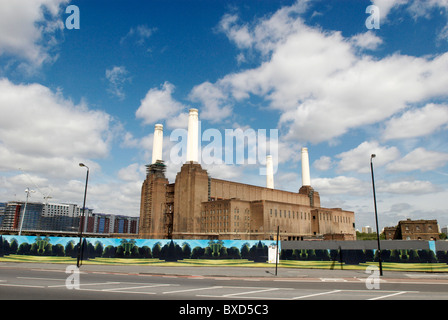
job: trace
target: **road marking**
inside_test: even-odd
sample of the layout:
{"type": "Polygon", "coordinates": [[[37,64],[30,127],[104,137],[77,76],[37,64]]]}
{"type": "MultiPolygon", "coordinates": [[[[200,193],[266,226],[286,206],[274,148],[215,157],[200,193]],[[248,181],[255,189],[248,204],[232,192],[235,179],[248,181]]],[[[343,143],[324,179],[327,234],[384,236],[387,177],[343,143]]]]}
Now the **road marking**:
{"type": "Polygon", "coordinates": [[[334,291],[324,292],[313,294],[302,296],[292,298],[292,300],[302,299],[311,297],[323,295],[337,293],[337,292],[341,292],[343,290],[332,290],[334,291]]]}
{"type": "Polygon", "coordinates": [[[258,290],[252,291],[244,292],[229,294],[224,295],[221,297],[228,297],[232,296],[243,295],[248,294],[261,292],[272,291],[279,290],[279,288],[269,288],[267,289],[258,290]]]}
{"type": "Polygon", "coordinates": [[[447,274],[443,274],[437,273],[435,274],[405,274],[407,277],[412,278],[429,278],[448,277],[448,275],[447,274]]]}
{"type": "MultiPolygon", "coordinates": [[[[84,286],[99,285],[107,285],[116,284],[120,284],[120,282],[105,282],[103,283],[80,283],[80,286],[84,286]]],[[[49,288],[66,287],[66,284],[62,284],[64,285],[56,285],[46,286],[49,288]]]]}
{"type": "Polygon", "coordinates": [[[116,291],[129,290],[134,289],[149,288],[165,286],[171,286],[168,284],[154,284],[150,285],[141,286],[127,287],[114,288],[106,289],[102,289],[102,291],[116,291]]]}
{"type": "Polygon", "coordinates": [[[21,279],[34,280],[41,280],[58,281],[65,281],[65,279],[57,278],[46,278],[30,277],[17,277],[17,279],[21,279]]]}
{"type": "Polygon", "coordinates": [[[157,294],[153,292],[149,292],[131,291],[123,291],[119,290],[111,291],[105,291],[105,289],[99,290],[101,289],[81,289],[83,288],[77,290],[81,291],[85,291],[98,292],[105,292],[118,293],[135,294],[141,294],[154,295],[157,294]]]}
{"type": "Polygon", "coordinates": [[[406,293],[406,291],[400,291],[402,292],[398,292],[391,294],[383,296],[381,296],[373,298],[367,299],[370,300],[377,300],[386,298],[402,294],[406,293]]]}
{"type": "Polygon", "coordinates": [[[4,286],[19,287],[36,288],[45,288],[45,286],[28,285],[12,284],[0,284],[0,286],[4,286]]]}
{"type": "Polygon", "coordinates": [[[161,294],[168,294],[175,293],[186,292],[197,291],[204,290],[215,289],[219,289],[224,288],[221,286],[215,286],[211,287],[206,287],[202,288],[188,289],[172,291],[164,292],[161,294]]]}
{"type": "Polygon", "coordinates": [[[347,282],[347,280],[342,278],[320,278],[321,281],[324,282],[330,281],[331,282],[347,282]]]}

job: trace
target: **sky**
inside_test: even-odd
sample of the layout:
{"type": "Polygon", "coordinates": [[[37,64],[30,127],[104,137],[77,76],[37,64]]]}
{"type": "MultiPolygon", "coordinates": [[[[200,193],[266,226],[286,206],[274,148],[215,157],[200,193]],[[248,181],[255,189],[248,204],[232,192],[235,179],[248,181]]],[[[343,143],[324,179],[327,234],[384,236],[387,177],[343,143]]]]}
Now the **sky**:
{"type": "MultiPolygon", "coordinates": [[[[201,154],[212,141],[204,132],[219,132],[224,138],[226,130],[255,131],[259,139],[255,147],[261,149],[262,137],[277,148],[275,188],[297,192],[301,186],[301,147],[308,147],[312,186],[320,194],[322,207],[355,211],[356,229],[368,226],[375,227],[370,155],[376,154],[373,162],[379,226],[394,226],[404,219],[437,219],[440,227],[448,225],[448,138],[448,2],[444,0],[339,0],[278,0],[144,0],[0,0],[0,201],[26,200],[25,188],[33,189],[30,200],[82,204],[87,169],[77,165],[82,162],[90,168],[86,206],[97,212],[139,216],[141,186],[146,176],[146,165],[151,163],[154,125],[160,122],[164,127],[163,155],[169,180],[173,183],[182,163],[175,159],[183,139],[175,134],[186,130],[189,108],[198,108],[201,125],[201,154]]],[[[202,164],[213,177],[262,186],[266,186],[266,177],[258,171],[266,162],[262,155],[251,161],[248,150],[245,162],[224,163],[216,152],[209,155],[216,161],[202,164]]],[[[230,150],[215,135],[212,146],[222,146],[222,155],[230,150]]]]}

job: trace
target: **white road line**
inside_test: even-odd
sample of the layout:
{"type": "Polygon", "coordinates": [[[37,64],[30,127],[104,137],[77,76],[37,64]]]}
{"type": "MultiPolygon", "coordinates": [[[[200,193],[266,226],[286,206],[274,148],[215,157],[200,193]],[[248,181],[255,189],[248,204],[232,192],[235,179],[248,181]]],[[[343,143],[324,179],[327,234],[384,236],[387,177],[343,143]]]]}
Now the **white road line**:
{"type": "Polygon", "coordinates": [[[342,278],[321,278],[319,279],[323,282],[347,282],[347,280],[342,278]]]}
{"type": "Polygon", "coordinates": [[[321,295],[331,294],[343,291],[341,290],[332,290],[334,291],[324,292],[313,294],[302,296],[292,298],[292,300],[302,299],[321,295]]]}
{"type": "Polygon", "coordinates": [[[136,289],[147,288],[151,288],[165,286],[171,286],[168,284],[153,284],[151,285],[140,286],[128,287],[122,287],[116,288],[102,289],[102,291],[118,291],[129,290],[136,289]]]}
{"type": "Polygon", "coordinates": [[[279,288],[268,288],[270,289],[265,289],[252,291],[236,293],[223,295],[222,297],[228,297],[232,296],[243,295],[248,294],[261,292],[272,291],[279,290],[279,288]]]}
{"type": "MultiPolygon", "coordinates": [[[[103,283],[80,283],[80,286],[84,286],[99,285],[107,285],[116,284],[120,284],[120,282],[105,282],[103,283]]],[[[66,287],[66,284],[62,284],[64,285],[56,285],[46,286],[49,288],[66,287]]]]}
{"type": "Polygon", "coordinates": [[[17,277],[17,279],[21,279],[34,280],[41,280],[58,281],[65,281],[65,279],[57,278],[46,278],[30,277],[17,277]]]}
{"type": "Polygon", "coordinates": [[[4,286],[19,287],[36,288],[45,288],[45,286],[28,285],[12,284],[0,284],[0,286],[4,286]]]}
{"type": "MultiPolygon", "coordinates": [[[[118,293],[135,294],[141,294],[153,295],[157,294],[153,292],[148,292],[130,291],[126,291],[117,290],[113,291],[108,291],[106,292],[118,293]]],[[[82,291],[100,292],[105,292],[105,290],[95,289],[81,289],[83,288],[77,290],[82,291]]]]}
{"type": "Polygon", "coordinates": [[[402,294],[406,293],[406,291],[400,291],[402,292],[398,292],[391,294],[383,296],[381,296],[373,298],[367,299],[370,300],[377,300],[386,298],[402,294]]]}
{"type": "Polygon", "coordinates": [[[163,292],[162,294],[168,294],[175,293],[186,292],[197,291],[204,290],[215,289],[219,289],[224,288],[221,286],[215,286],[211,287],[206,287],[202,288],[188,289],[172,291],[163,292]]]}

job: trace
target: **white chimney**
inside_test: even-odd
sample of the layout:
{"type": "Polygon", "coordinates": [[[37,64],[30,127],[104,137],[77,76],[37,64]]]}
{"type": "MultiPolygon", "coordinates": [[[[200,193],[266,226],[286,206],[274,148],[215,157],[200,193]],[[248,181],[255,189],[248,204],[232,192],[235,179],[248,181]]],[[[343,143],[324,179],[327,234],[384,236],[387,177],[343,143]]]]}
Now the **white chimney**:
{"type": "Polygon", "coordinates": [[[308,149],[306,148],[302,148],[301,151],[302,171],[302,186],[311,186],[310,179],[310,171],[309,164],[308,149]]]}
{"type": "Polygon", "coordinates": [[[153,143],[152,164],[156,163],[157,160],[162,160],[163,137],[163,125],[161,124],[156,124],[155,127],[153,141],[153,143]]]}
{"type": "Polygon", "coordinates": [[[274,183],[273,168],[272,155],[267,155],[266,160],[266,179],[267,179],[266,183],[267,183],[266,187],[272,189],[274,189],[274,183]]]}
{"type": "Polygon", "coordinates": [[[186,161],[188,162],[192,161],[197,163],[198,161],[198,109],[193,108],[189,110],[188,129],[187,146],[187,156],[186,161]]]}

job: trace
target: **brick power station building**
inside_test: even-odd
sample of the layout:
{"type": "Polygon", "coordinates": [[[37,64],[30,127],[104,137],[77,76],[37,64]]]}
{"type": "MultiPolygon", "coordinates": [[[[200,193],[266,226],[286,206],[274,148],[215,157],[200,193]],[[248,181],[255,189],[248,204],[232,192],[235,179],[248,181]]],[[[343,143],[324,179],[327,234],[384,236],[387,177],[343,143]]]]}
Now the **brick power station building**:
{"type": "Polygon", "coordinates": [[[267,161],[267,187],[262,187],[218,179],[209,176],[208,172],[197,162],[198,152],[198,109],[190,109],[188,128],[187,153],[187,160],[178,173],[174,183],[170,183],[165,176],[166,167],[162,160],[163,126],[158,123],[155,127],[152,164],[147,165],[147,176],[142,186],[139,234],[139,238],[167,239],[218,239],[267,240],[276,238],[278,228],[281,240],[327,239],[338,240],[356,240],[354,212],[335,208],[321,208],[319,193],[310,186],[308,150],[302,147],[302,186],[298,193],[273,189],[272,161],[269,155],[267,161]]]}

